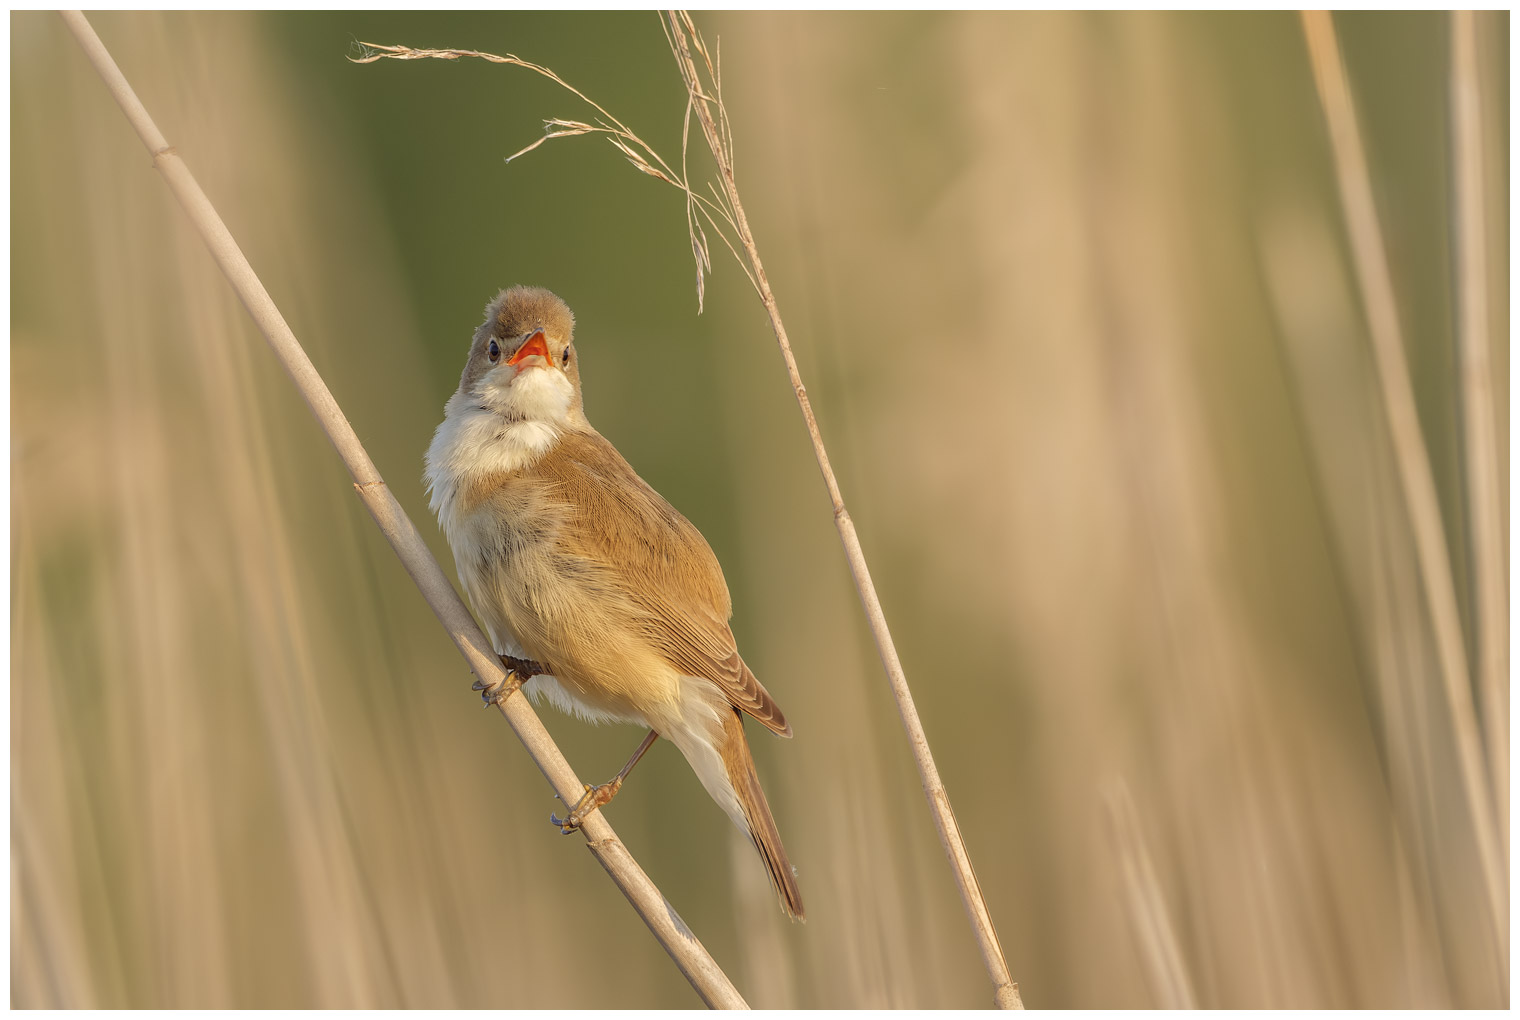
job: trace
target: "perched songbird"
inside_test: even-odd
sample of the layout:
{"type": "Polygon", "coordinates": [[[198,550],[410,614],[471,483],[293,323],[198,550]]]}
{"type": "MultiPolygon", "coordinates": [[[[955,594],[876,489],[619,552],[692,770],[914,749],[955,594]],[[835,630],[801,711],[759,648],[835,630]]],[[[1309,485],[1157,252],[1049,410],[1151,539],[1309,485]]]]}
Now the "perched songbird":
{"type": "Polygon", "coordinates": [[[475,335],[462,377],[425,458],[431,505],[455,555],[459,577],[498,655],[535,660],[551,672],[527,679],[523,691],[592,722],[633,722],[652,731],[614,780],[590,790],[561,825],[568,832],[614,795],[628,772],[658,736],[679,748],[708,792],[755,844],[789,915],[804,917],[801,894],[762,789],[743,730],[743,713],[783,737],[792,732],[777,704],[740,658],[730,626],[731,600],[720,566],[700,532],[648,485],[585,419],[571,311],[557,296],[542,288],[516,287],[497,295],[475,335]]]}

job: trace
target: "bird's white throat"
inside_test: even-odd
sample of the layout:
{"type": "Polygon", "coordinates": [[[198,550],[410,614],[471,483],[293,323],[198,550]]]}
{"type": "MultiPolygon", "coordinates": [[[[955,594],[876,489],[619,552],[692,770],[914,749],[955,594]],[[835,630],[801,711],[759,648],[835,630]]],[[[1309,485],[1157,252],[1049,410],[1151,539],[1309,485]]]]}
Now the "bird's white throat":
{"type": "Polygon", "coordinates": [[[484,475],[508,473],[531,466],[555,445],[569,417],[575,389],[569,379],[559,369],[532,368],[519,373],[504,365],[485,375],[470,392],[458,391],[445,406],[445,418],[436,431],[426,457],[424,478],[429,491],[431,508],[438,516],[447,536],[451,532],[456,498],[473,480],[484,475]]]}
{"type": "Polygon", "coordinates": [[[503,363],[481,377],[474,387],[474,395],[482,405],[512,420],[534,421],[557,425],[564,424],[574,397],[574,387],[563,371],[553,367],[530,367],[521,370],[503,363]]]}

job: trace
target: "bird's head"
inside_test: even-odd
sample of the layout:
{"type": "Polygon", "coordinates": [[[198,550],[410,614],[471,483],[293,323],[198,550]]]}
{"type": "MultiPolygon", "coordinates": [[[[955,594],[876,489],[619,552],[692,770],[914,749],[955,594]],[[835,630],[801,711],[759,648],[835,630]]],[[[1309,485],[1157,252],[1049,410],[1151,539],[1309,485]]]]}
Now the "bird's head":
{"type": "Polygon", "coordinates": [[[501,292],[487,307],[485,322],[477,329],[461,380],[459,393],[478,405],[514,421],[535,421],[558,425],[583,417],[577,354],[573,344],[574,315],[562,300],[545,288],[518,286],[501,292]]]}

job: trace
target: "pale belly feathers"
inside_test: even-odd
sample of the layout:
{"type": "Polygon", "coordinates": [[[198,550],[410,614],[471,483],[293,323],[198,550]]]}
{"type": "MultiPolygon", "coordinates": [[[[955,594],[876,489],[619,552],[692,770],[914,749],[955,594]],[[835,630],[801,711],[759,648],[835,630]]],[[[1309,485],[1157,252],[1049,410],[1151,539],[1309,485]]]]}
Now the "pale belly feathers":
{"type": "Polygon", "coordinates": [[[560,710],[594,723],[621,722],[670,727],[681,715],[683,680],[617,624],[618,613],[605,604],[606,585],[575,583],[594,577],[595,565],[572,561],[557,547],[558,530],[567,508],[519,472],[531,466],[558,439],[558,430],[531,421],[503,428],[496,415],[460,409],[442,423],[429,451],[427,475],[432,506],[453,551],[461,584],[497,654],[552,663],[566,660],[555,637],[571,629],[596,635],[597,660],[559,676],[544,674],[531,678],[522,689],[535,701],[545,700],[560,710]],[[473,491],[482,479],[502,479],[487,492],[473,491]]]}

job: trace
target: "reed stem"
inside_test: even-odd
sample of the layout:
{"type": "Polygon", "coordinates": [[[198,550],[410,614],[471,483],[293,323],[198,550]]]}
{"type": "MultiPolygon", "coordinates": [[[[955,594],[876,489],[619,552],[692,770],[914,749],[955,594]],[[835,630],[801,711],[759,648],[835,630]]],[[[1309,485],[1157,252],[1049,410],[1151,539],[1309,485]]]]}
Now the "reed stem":
{"type": "Polygon", "coordinates": [[[1457,299],[1457,336],[1460,367],[1465,469],[1473,577],[1477,662],[1477,686],[1504,855],[1508,858],[1509,764],[1508,618],[1500,474],[1490,355],[1487,249],[1480,83],[1477,65],[1476,13],[1456,10],[1451,15],[1451,107],[1454,184],[1454,244],[1457,299]]]}
{"type": "MultiPolygon", "coordinates": [[[[353,477],[355,490],[477,677],[493,686],[507,678],[504,667],[412,523],[382,479],[345,416],[213,206],[180,156],[168,143],[81,11],[64,11],[62,17],[151,155],[154,163],[294,383],[353,477]]],[[[748,1008],[736,988],[634,860],[601,812],[594,812],[581,827],[589,848],[706,1004],[718,1008],[748,1008]]],[[[585,788],[524,697],[511,695],[497,706],[559,797],[573,805],[585,788]]]]}
{"type": "Polygon", "coordinates": [[[738,193],[726,126],[721,130],[712,108],[721,105],[716,71],[687,12],[665,12],[673,50],[687,88],[690,106],[697,116],[719,172],[720,185],[733,219],[733,226],[746,257],[751,278],[765,308],[784,361],[832,507],[835,524],[915,760],[927,800],[994,989],[994,1002],[1000,1008],[1023,1008],[1017,985],[1012,979],[991,918],[923,728],[899,658],[854,525],[843,500],[774,295],[772,291],[738,193]],[[694,46],[702,56],[711,90],[705,86],[692,53],[694,46]]]}
{"type": "Polygon", "coordinates": [[[1495,817],[1496,805],[1488,777],[1446,540],[1426,443],[1420,427],[1386,253],[1355,109],[1331,15],[1323,11],[1304,11],[1301,15],[1313,71],[1329,130],[1334,167],[1357,278],[1364,305],[1382,399],[1404,501],[1412,529],[1418,565],[1454,734],[1460,775],[1477,846],[1492,928],[1502,961],[1508,957],[1508,909],[1507,882],[1495,817]]]}

